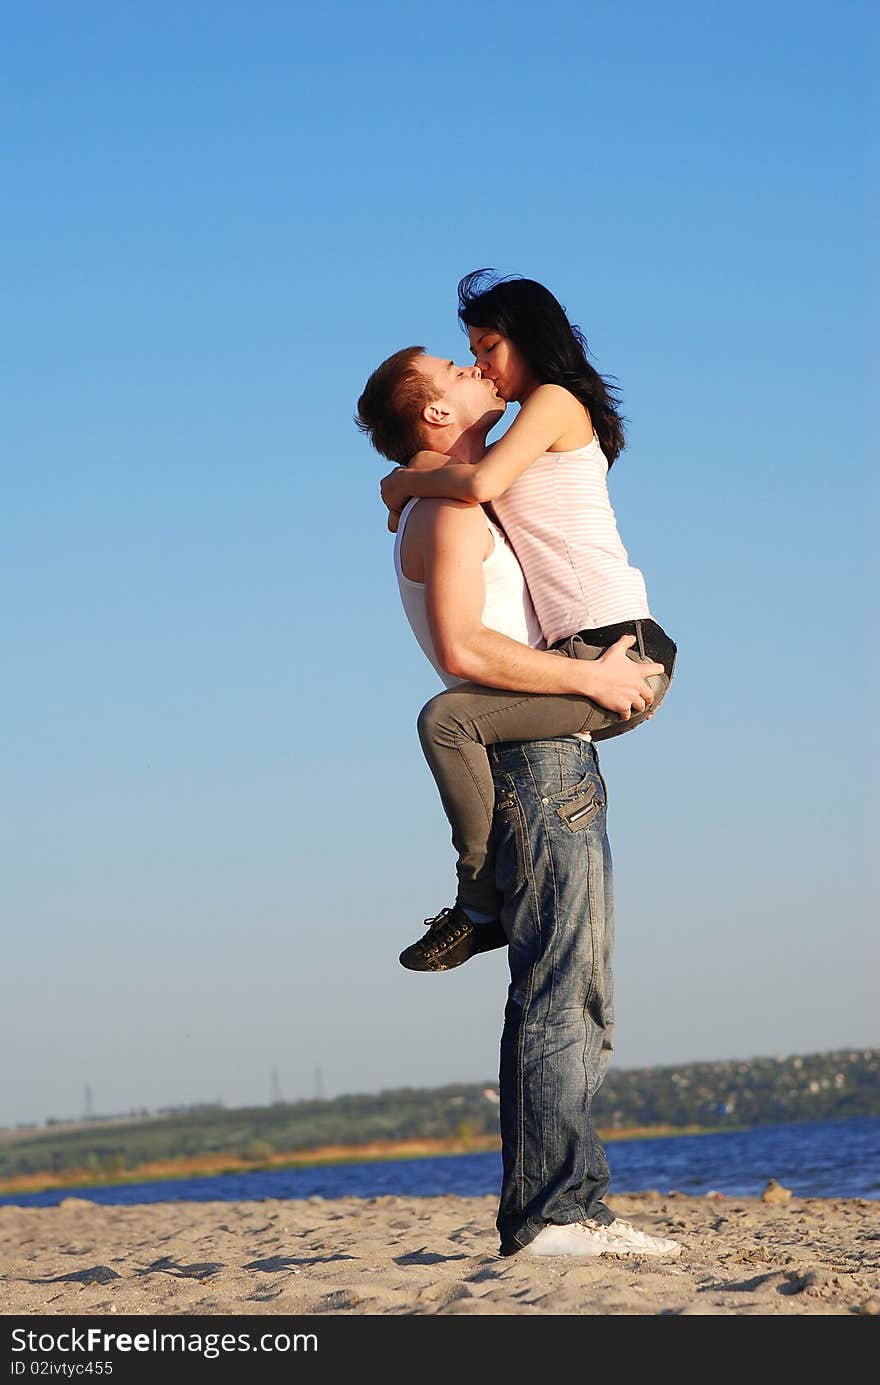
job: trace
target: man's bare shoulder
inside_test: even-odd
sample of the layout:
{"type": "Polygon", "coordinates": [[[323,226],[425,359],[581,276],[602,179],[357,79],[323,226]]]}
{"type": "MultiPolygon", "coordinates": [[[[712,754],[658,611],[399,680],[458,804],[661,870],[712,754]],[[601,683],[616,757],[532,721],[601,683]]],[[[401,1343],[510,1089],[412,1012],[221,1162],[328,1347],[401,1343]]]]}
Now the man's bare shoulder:
{"type": "Polygon", "coordinates": [[[478,550],[482,560],[491,552],[493,541],[486,515],[481,506],[448,498],[421,498],[412,508],[407,517],[401,548],[401,563],[404,574],[411,581],[423,582],[426,562],[430,562],[440,546],[461,545],[462,552],[478,550]]]}
{"type": "Polygon", "coordinates": [[[486,527],[486,516],[481,506],[470,502],[444,497],[432,498],[422,497],[413,507],[407,519],[407,530],[412,524],[423,531],[450,524],[458,527],[469,521],[472,528],[486,527]]]}

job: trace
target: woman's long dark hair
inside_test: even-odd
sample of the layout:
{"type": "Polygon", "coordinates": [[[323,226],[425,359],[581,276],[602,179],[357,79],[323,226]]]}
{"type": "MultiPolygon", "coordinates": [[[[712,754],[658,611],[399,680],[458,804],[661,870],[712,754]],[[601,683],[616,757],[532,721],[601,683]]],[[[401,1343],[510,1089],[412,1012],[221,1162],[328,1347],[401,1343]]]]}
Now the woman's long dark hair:
{"type": "Polygon", "coordinates": [[[466,275],[458,284],[459,318],[463,326],[491,328],[509,338],[522,354],[535,378],[541,383],[553,383],[563,386],[579,399],[589,411],[600,444],[610,466],[625,447],[624,423],[619,410],[619,391],[589,364],[587,342],[581,330],[569,321],[563,308],[550,291],[536,281],[516,276],[497,278],[492,269],[481,269],[466,275]]]}

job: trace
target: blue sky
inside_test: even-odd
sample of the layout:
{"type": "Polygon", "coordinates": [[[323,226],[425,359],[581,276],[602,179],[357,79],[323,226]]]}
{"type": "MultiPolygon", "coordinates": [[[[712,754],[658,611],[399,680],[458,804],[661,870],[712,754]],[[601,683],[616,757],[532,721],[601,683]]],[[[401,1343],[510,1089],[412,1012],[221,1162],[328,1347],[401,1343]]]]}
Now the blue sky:
{"type": "Polygon", "coordinates": [[[231,1105],[269,1101],[273,1069],[284,1097],[495,1079],[506,976],[500,953],[440,977],[405,974],[396,954],[453,895],[449,832],[416,739],[415,715],[438,684],[402,619],[377,484],[387,468],[352,427],[351,413],[370,369],[402,344],[463,357],[454,308],[457,279],[481,265],[542,280],[586,332],[597,368],[620,381],[630,444],[609,478],[622,538],[647,580],[653,612],[680,644],[676,683],[660,717],[602,752],[616,870],[618,1063],[624,1067],[876,1044],[876,877],[869,848],[876,822],[875,642],[877,494],[869,464],[877,420],[867,404],[876,354],[875,10],[869,3],[550,3],[429,12],[408,4],[184,4],[37,3],[5,14],[3,57],[2,445],[3,812],[0,1124],[80,1114],[88,1083],[98,1112],[220,1099],[231,1105]]]}

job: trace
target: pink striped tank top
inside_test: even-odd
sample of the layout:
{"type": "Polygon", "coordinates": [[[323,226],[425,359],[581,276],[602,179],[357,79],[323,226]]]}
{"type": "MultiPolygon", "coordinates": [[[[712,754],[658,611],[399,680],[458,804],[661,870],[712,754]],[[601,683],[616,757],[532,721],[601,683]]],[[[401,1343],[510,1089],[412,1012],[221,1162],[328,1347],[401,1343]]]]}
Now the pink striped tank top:
{"type": "Polygon", "coordinates": [[[492,505],[522,566],[538,619],[548,645],[584,629],[650,617],[646,587],[641,571],[630,565],[618,531],[607,488],[608,462],[595,434],[591,442],[576,450],[542,454],[492,505]]]}

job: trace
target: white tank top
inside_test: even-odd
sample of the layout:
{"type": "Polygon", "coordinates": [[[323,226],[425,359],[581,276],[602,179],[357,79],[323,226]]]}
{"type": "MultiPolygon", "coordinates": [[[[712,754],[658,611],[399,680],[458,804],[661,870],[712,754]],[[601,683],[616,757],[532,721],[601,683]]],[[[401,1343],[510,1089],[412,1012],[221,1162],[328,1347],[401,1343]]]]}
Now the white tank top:
{"type": "MultiPolygon", "coordinates": [[[[482,620],[485,626],[533,648],[544,648],[544,642],[541,630],[519,562],[501,530],[486,517],[486,522],[494,540],[492,551],[483,563],[485,598],[482,620]]],[[[400,555],[406,523],[419,498],[409,500],[401,513],[394,545],[394,565],[404,610],[417,641],[448,689],[466,681],[444,672],[438,660],[426,617],[424,584],[412,581],[403,574],[400,555]]]]}
{"type": "Polygon", "coordinates": [[[492,505],[520,562],[548,646],[583,629],[651,617],[642,571],[630,565],[618,531],[606,484],[608,462],[595,434],[591,442],[576,450],[541,454],[492,505]]]}

